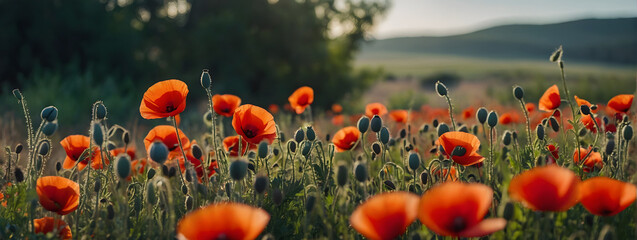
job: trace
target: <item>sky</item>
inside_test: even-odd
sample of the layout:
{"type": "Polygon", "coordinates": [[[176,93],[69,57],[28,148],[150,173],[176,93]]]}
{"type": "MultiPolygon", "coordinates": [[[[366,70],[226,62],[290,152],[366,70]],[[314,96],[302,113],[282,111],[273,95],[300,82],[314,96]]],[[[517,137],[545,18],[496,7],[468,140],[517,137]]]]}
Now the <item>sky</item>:
{"type": "Polygon", "coordinates": [[[637,17],[637,0],[632,0],[392,0],[392,6],[388,12],[373,29],[372,36],[378,39],[406,36],[441,36],[465,33],[493,26],[517,23],[526,24],[539,24],[554,23],[586,18],[604,18],[637,17]]]}

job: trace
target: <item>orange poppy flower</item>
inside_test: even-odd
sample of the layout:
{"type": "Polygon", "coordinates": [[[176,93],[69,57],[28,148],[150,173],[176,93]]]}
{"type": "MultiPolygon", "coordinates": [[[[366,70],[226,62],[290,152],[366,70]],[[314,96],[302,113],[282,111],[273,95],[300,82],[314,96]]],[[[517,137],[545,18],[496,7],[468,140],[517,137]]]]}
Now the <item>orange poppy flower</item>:
{"type": "MultiPolygon", "coordinates": [[[[239,145],[238,147],[239,140],[239,136],[229,136],[225,138],[224,137],[223,144],[224,148],[227,153],[228,151],[230,156],[238,156],[238,151],[239,145]]],[[[246,148],[247,148],[249,144],[242,138],[241,146],[242,150],[242,152],[241,150],[242,155],[246,153],[246,148]]],[[[252,144],[249,149],[256,149],[256,145],[252,144]]]]}
{"type": "MultiPolygon", "coordinates": [[[[588,173],[597,169],[601,169],[603,167],[603,163],[601,155],[599,152],[593,152],[584,160],[583,167],[583,171],[587,173],[588,173]]],[[[589,151],[593,151],[591,147],[587,148],[589,149],[582,148],[581,147],[579,152],[576,148],[573,154],[573,159],[574,163],[579,165],[581,160],[581,158],[583,158],[587,155],[589,151]],[[578,158],[578,151],[580,155],[578,158]]]]}
{"type": "Polygon", "coordinates": [[[625,113],[631,108],[634,97],[634,95],[630,94],[620,94],[610,99],[607,105],[610,108],[617,112],[625,113]]]}
{"type": "Polygon", "coordinates": [[[37,180],[36,187],[36,191],[39,197],[40,204],[46,209],[50,211],[55,212],[61,215],[65,215],[71,213],[78,207],[80,194],[79,185],[75,182],[66,178],[57,176],[47,176],[45,177],[41,177],[37,180]]]}
{"type": "Polygon", "coordinates": [[[194,211],[188,214],[181,219],[178,224],[177,229],[178,239],[184,239],[194,240],[205,239],[256,239],[265,228],[270,219],[270,215],[262,209],[239,203],[215,203],[194,211]]]}
{"type": "MultiPolygon", "coordinates": [[[[198,180],[201,184],[204,174],[203,169],[204,171],[203,162],[203,155],[201,159],[196,159],[191,153],[187,153],[187,158],[188,160],[193,166],[197,175],[198,180]]],[[[216,160],[212,160],[210,164],[206,170],[208,177],[209,178],[216,173],[216,169],[218,169],[218,164],[216,160]]],[[[180,157],[179,162],[182,173],[185,172],[185,161],[183,161],[183,157],[180,157]]]]}
{"type": "Polygon", "coordinates": [[[546,111],[548,112],[556,109],[560,106],[561,102],[560,94],[557,85],[553,85],[545,91],[545,92],[540,99],[539,104],[539,110],[546,111]]]}
{"type": "Polygon", "coordinates": [[[582,205],[590,212],[593,214],[601,216],[612,216],[617,214],[622,211],[633,203],[637,196],[637,188],[632,184],[616,180],[606,177],[594,177],[584,181],[580,184],[581,200],[582,205]]]}
{"type": "Polygon", "coordinates": [[[389,113],[390,118],[397,122],[398,123],[407,123],[408,119],[408,111],[406,110],[394,110],[389,113]]]}
{"type": "Polygon", "coordinates": [[[446,175],[447,175],[446,179],[443,181],[457,181],[458,179],[458,173],[457,169],[453,166],[451,166],[448,171],[447,168],[443,168],[441,172],[440,167],[439,165],[433,165],[431,169],[432,175],[438,178],[436,179],[441,179],[446,175]],[[446,173],[450,170],[449,174],[446,173]]]}
{"type": "Polygon", "coordinates": [[[52,217],[46,217],[42,218],[33,220],[34,228],[34,233],[40,233],[45,234],[56,231],[58,234],[58,238],[65,240],[72,239],[72,233],[70,228],[65,221],[59,219],[55,219],[52,217]]]}
{"type": "Polygon", "coordinates": [[[526,110],[530,113],[534,112],[536,108],[536,105],[533,103],[526,103],[525,106],[526,110]]]}
{"type": "MultiPolygon", "coordinates": [[[[593,122],[592,117],[589,115],[583,115],[580,120],[587,129],[593,133],[597,133],[597,129],[595,125],[595,122],[593,122]]],[[[602,127],[602,120],[599,118],[595,118],[596,122],[597,122],[598,126],[602,127]]]]}
{"type": "Polygon", "coordinates": [[[221,95],[217,94],[216,94],[212,97],[213,107],[213,108],[217,114],[227,117],[231,117],[233,114],[236,108],[240,106],[241,100],[240,98],[234,95],[228,94],[221,95]]]}
{"type": "Polygon", "coordinates": [[[338,152],[343,152],[352,149],[360,137],[360,132],[357,127],[350,126],[341,129],[335,133],[332,139],[333,144],[334,142],[335,150],[338,152]]]}
{"type": "Polygon", "coordinates": [[[136,149],[133,147],[128,147],[125,152],[124,147],[119,147],[121,148],[116,148],[110,151],[111,156],[118,156],[118,155],[123,153],[127,154],[130,158],[131,159],[135,159],[136,155],[136,149]]]}
{"type": "Polygon", "coordinates": [[[313,89],[307,86],[303,86],[294,91],[291,96],[289,96],[288,100],[291,106],[297,114],[299,114],[303,113],[308,106],[313,103],[314,97],[314,93],[313,89]]]}
{"type": "Polygon", "coordinates": [[[559,159],[559,147],[554,146],[556,145],[551,144],[547,145],[547,147],[548,150],[554,158],[555,159],[559,159]]]}
{"type": "Polygon", "coordinates": [[[462,113],[462,116],[463,120],[472,119],[476,111],[473,107],[469,107],[465,109],[464,109],[462,113]]]}
{"type": "Polygon", "coordinates": [[[419,204],[418,217],[422,223],[432,231],[440,235],[445,236],[463,237],[468,238],[485,236],[503,229],[506,225],[506,220],[502,218],[483,219],[492,203],[493,194],[493,190],[484,184],[474,183],[447,182],[436,186],[424,193],[419,204]]]}
{"type": "Polygon", "coordinates": [[[153,167],[157,167],[159,165],[151,160],[144,158],[141,159],[139,159],[131,161],[131,175],[142,174],[148,169],[153,167]]]}
{"type": "Polygon", "coordinates": [[[253,144],[258,144],[265,139],[270,145],[277,136],[275,123],[272,115],[264,109],[250,104],[240,106],[235,111],[232,122],[232,125],[236,132],[246,141],[253,144]]]}
{"type": "Polygon", "coordinates": [[[461,132],[447,132],[440,136],[438,140],[440,144],[443,148],[448,156],[450,156],[453,161],[464,166],[469,166],[483,161],[484,157],[480,156],[477,152],[479,150],[480,142],[478,138],[474,135],[469,133],[461,132]],[[455,153],[453,151],[458,148],[455,153]]]}
{"type": "Polygon", "coordinates": [[[514,123],[518,123],[520,120],[520,116],[516,113],[511,112],[507,112],[507,113],[502,114],[499,119],[500,124],[506,125],[514,123]]]}
{"type": "MultiPolygon", "coordinates": [[[[82,154],[85,150],[89,148],[90,144],[90,138],[86,136],[80,135],[70,135],[63,139],[60,143],[64,149],[66,153],[66,157],[63,164],[63,169],[69,169],[73,168],[78,160],[80,161],[77,165],[79,171],[83,170],[88,164],[90,160],[91,166],[95,169],[102,169],[102,159],[101,154],[98,147],[94,145],[92,149],[92,153],[90,157],[84,155],[83,159],[79,159],[82,154]]],[[[103,159],[107,165],[108,163],[108,158],[103,159]]]]}
{"type": "Polygon", "coordinates": [[[159,82],[153,85],[144,93],[140,108],[141,116],[145,119],[151,119],[164,118],[172,116],[175,116],[184,111],[186,104],[186,97],[189,91],[186,84],[180,80],[172,79],[159,82]]]}
{"type": "Polygon", "coordinates": [[[566,211],[579,202],[579,190],[578,185],[580,181],[573,171],[552,164],[547,166],[537,167],[524,172],[516,176],[511,180],[508,191],[512,199],[521,202],[528,208],[538,211],[566,211]]]}
{"type": "Polygon", "coordinates": [[[271,113],[274,114],[278,113],[279,110],[279,106],[276,104],[270,104],[268,108],[271,113]]]}
{"type": "MultiPolygon", "coordinates": [[[[584,99],[579,98],[575,95],[574,97],[576,101],[578,106],[586,105],[587,106],[590,108],[593,105],[590,102],[584,99]]],[[[597,113],[597,109],[593,110],[592,108],[591,111],[593,113],[597,113]]]]}
{"type": "Polygon", "coordinates": [[[419,197],[412,193],[397,191],[399,192],[384,193],[376,195],[359,205],[350,216],[350,223],[353,228],[364,236],[369,239],[377,239],[381,240],[388,239],[394,239],[404,233],[407,227],[416,219],[418,207],[419,197]]]}
{"type": "Polygon", "coordinates": [[[365,113],[367,117],[371,118],[375,115],[382,116],[388,113],[387,109],[383,104],[379,103],[375,102],[377,103],[371,103],[366,105],[365,113]]]}
{"type": "Polygon", "coordinates": [[[336,115],[332,117],[331,121],[333,125],[338,126],[342,126],[344,123],[344,116],[341,114],[337,115],[336,115]]]}
{"type": "Polygon", "coordinates": [[[340,104],[334,103],[336,104],[333,104],[331,108],[333,113],[336,113],[337,114],[342,112],[343,108],[340,104]]]}
{"type": "MultiPolygon", "coordinates": [[[[179,142],[174,126],[166,125],[159,125],[150,130],[146,137],[144,139],[144,144],[147,151],[148,151],[151,144],[156,141],[160,141],[165,144],[170,152],[168,158],[171,159],[175,157],[183,156],[179,147],[179,142]]],[[[190,149],[191,142],[184,133],[179,129],[179,136],[181,140],[184,151],[190,149]]]]}

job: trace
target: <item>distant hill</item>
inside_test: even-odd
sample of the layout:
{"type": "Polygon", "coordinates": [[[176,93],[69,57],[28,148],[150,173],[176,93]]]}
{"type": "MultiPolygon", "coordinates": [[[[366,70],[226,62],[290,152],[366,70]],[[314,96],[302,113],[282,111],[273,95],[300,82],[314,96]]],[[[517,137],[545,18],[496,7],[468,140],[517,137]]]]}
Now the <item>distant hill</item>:
{"type": "Polygon", "coordinates": [[[438,54],[490,58],[509,58],[547,60],[552,51],[560,45],[564,45],[565,53],[565,58],[571,61],[592,62],[600,62],[616,64],[637,64],[637,18],[622,18],[620,19],[587,19],[554,24],[536,25],[524,24],[506,25],[494,27],[466,34],[441,37],[407,37],[377,40],[372,41],[364,45],[359,56],[362,57],[384,53],[438,54]]]}

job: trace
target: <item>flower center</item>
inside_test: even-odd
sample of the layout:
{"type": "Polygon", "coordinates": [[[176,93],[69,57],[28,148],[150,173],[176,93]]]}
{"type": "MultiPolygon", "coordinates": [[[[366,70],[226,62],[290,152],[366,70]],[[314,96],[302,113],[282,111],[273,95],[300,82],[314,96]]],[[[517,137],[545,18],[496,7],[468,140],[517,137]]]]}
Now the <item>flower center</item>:
{"type": "Polygon", "coordinates": [[[459,217],[455,217],[453,221],[451,226],[451,230],[455,232],[460,232],[466,228],[466,221],[463,217],[457,216],[459,217]]]}
{"type": "Polygon", "coordinates": [[[166,107],[166,112],[169,113],[177,109],[173,106],[172,102],[170,105],[169,103],[166,107]]]}
{"type": "Polygon", "coordinates": [[[255,138],[253,137],[257,136],[258,130],[256,127],[252,126],[246,126],[243,130],[244,133],[247,138],[255,138]]]}

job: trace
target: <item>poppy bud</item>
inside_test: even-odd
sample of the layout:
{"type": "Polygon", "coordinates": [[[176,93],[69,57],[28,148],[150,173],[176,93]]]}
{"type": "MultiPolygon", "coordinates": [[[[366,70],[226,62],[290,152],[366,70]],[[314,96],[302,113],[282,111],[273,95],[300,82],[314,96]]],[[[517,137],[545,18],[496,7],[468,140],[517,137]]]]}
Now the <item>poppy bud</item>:
{"type": "Polygon", "coordinates": [[[16,145],[14,153],[15,152],[16,154],[20,154],[23,149],[23,145],[19,143],[19,144],[16,145]]]}
{"type": "Polygon", "coordinates": [[[115,149],[118,147],[112,142],[110,140],[107,144],[106,148],[110,151],[115,149]]]}
{"type": "Polygon", "coordinates": [[[212,81],[210,76],[209,71],[208,69],[203,69],[202,72],[200,79],[201,86],[205,89],[210,89],[212,81]]]}
{"type": "Polygon", "coordinates": [[[212,123],[212,121],[213,115],[211,111],[208,111],[204,114],[203,119],[204,123],[208,124],[206,125],[211,125],[212,123]]]}
{"type": "Polygon", "coordinates": [[[556,118],[552,116],[549,119],[549,123],[553,131],[558,132],[559,132],[559,127],[560,127],[558,122],[556,118]]]}
{"type": "Polygon", "coordinates": [[[342,187],[347,183],[348,178],[347,167],[344,165],[342,164],[338,166],[337,173],[337,181],[338,185],[342,187]]]}
{"type": "Polygon", "coordinates": [[[590,110],[589,106],[585,105],[581,105],[580,108],[580,112],[584,115],[589,115],[591,112],[591,108],[590,110]]]}
{"type": "Polygon", "coordinates": [[[368,176],[368,172],[367,168],[364,163],[358,163],[355,169],[355,178],[360,182],[364,182],[367,180],[368,176]]]}
{"type": "Polygon", "coordinates": [[[389,141],[390,135],[389,130],[385,127],[383,127],[380,132],[379,136],[379,140],[384,144],[387,144],[389,141]]]}
{"type": "Polygon", "coordinates": [[[313,209],[316,202],[316,197],[313,195],[309,195],[306,200],[305,208],[307,213],[311,213],[313,209]]]}
{"type": "Polygon", "coordinates": [[[503,136],[502,141],[505,146],[507,146],[511,144],[512,136],[511,132],[507,130],[507,131],[504,132],[503,136]]]}
{"type": "Polygon", "coordinates": [[[370,119],[366,116],[362,116],[358,121],[357,126],[359,130],[361,133],[365,133],[368,129],[370,124],[370,119]]]}
{"type": "Polygon", "coordinates": [[[442,82],[438,81],[437,81],[435,85],[435,87],[437,94],[441,97],[443,97],[447,95],[447,88],[442,82]]]}
{"type": "Polygon", "coordinates": [[[420,159],[417,153],[411,153],[409,156],[409,161],[408,159],[409,167],[410,169],[415,171],[419,166],[420,164],[420,159]]]}
{"type": "Polygon", "coordinates": [[[273,202],[277,205],[280,205],[283,201],[284,196],[283,192],[279,189],[275,189],[273,192],[272,197],[273,202]]]}
{"type": "Polygon", "coordinates": [[[58,111],[58,110],[56,107],[52,106],[47,106],[49,107],[45,107],[41,112],[41,119],[45,121],[51,122],[57,119],[58,111]]]}
{"type": "Polygon", "coordinates": [[[187,196],[185,200],[185,207],[187,211],[192,210],[194,202],[193,197],[191,196],[187,196]]]}
{"type": "Polygon", "coordinates": [[[311,152],[311,148],[312,144],[307,143],[303,145],[302,154],[304,156],[307,158],[311,152]]]}
{"type": "Polygon", "coordinates": [[[623,132],[622,134],[623,138],[627,141],[630,141],[632,139],[633,135],[633,129],[631,125],[628,125],[623,128],[623,132]]]}
{"type": "Polygon", "coordinates": [[[246,176],[247,172],[248,165],[246,161],[242,160],[236,160],[231,163],[230,168],[230,175],[233,179],[237,181],[241,180],[246,176]]]}
{"type": "Polygon", "coordinates": [[[48,140],[43,140],[42,142],[41,140],[39,151],[38,149],[38,154],[44,156],[48,154],[50,149],[50,144],[48,140]]]}
{"type": "Polygon", "coordinates": [[[513,140],[517,140],[518,136],[517,131],[513,131],[512,134],[512,136],[513,140]]]}
{"type": "Polygon", "coordinates": [[[101,182],[100,178],[96,178],[95,180],[94,189],[93,188],[94,192],[99,192],[101,188],[101,182]]]}
{"type": "Polygon", "coordinates": [[[509,221],[512,219],[514,212],[514,206],[511,202],[507,202],[504,207],[502,216],[505,220],[509,221]]]}
{"type": "Polygon", "coordinates": [[[439,124],[439,121],[436,119],[435,118],[432,122],[432,126],[435,128],[437,128],[439,124]]]}
{"type": "Polygon", "coordinates": [[[201,148],[196,144],[192,144],[191,147],[191,151],[192,155],[195,159],[199,159],[203,156],[203,152],[201,148]]]}
{"type": "Polygon", "coordinates": [[[612,154],[614,150],[615,146],[615,144],[614,140],[610,139],[607,143],[605,147],[605,153],[608,155],[612,154]]]}
{"type": "Polygon", "coordinates": [[[477,135],[479,130],[477,125],[473,125],[472,128],[472,133],[475,135],[477,135]]]}
{"type": "Polygon", "coordinates": [[[181,185],[181,189],[180,187],[181,192],[185,195],[187,195],[189,191],[188,192],[188,187],[185,185],[181,185]]]}
{"type": "Polygon", "coordinates": [[[420,180],[423,185],[426,185],[428,183],[428,179],[429,175],[427,171],[423,171],[420,175],[420,180]]]}
{"type": "Polygon", "coordinates": [[[521,100],[524,96],[524,92],[523,88],[519,86],[515,86],[513,90],[513,94],[516,99],[521,100]]]}
{"type": "Polygon", "coordinates": [[[561,62],[561,57],[563,52],[562,47],[561,45],[560,47],[551,54],[550,59],[551,62],[561,62]]]}
{"type": "Polygon", "coordinates": [[[255,191],[260,194],[262,194],[267,188],[269,184],[269,180],[267,176],[263,175],[260,175],[255,178],[254,187],[255,191]]]}
{"type": "Polygon", "coordinates": [[[265,142],[261,142],[258,146],[258,154],[259,158],[266,158],[268,153],[268,143],[264,141],[265,142]]]}
{"type": "Polygon", "coordinates": [[[227,182],[225,185],[224,189],[226,193],[227,196],[230,197],[231,197],[232,191],[232,184],[231,182],[227,182]]]}
{"type": "Polygon", "coordinates": [[[403,130],[402,128],[399,134],[400,138],[402,139],[406,137],[406,129],[403,128],[403,130]]]}
{"type": "Polygon", "coordinates": [[[379,142],[374,142],[372,145],[372,149],[375,154],[380,155],[382,148],[381,150],[381,146],[379,142]]]}
{"type": "Polygon", "coordinates": [[[314,131],[312,126],[308,126],[306,129],[306,137],[309,141],[313,141],[317,138],[316,137],[315,131],[314,131]]]}
{"type": "Polygon", "coordinates": [[[107,114],[107,109],[103,103],[104,102],[99,101],[96,105],[95,110],[95,116],[97,120],[101,120],[105,118],[107,114]]]}
{"type": "Polygon", "coordinates": [[[378,115],[374,115],[372,119],[371,120],[371,124],[370,124],[372,132],[379,132],[381,130],[382,126],[382,120],[378,115]]]}
{"type": "Polygon", "coordinates": [[[280,152],[278,148],[273,148],[273,152],[274,156],[278,156],[280,152]]]}
{"type": "Polygon", "coordinates": [[[462,132],[469,133],[469,130],[467,126],[465,125],[464,125],[460,127],[458,131],[462,132]]]}
{"type": "Polygon", "coordinates": [[[429,128],[429,125],[427,124],[423,124],[421,128],[421,132],[425,133],[428,132],[429,128]]]}
{"type": "Polygon", "coordinates": [[[118,176],[122,179],[126,179],[130,174],[131,169],[131,165],[130,160],[129,160],[127,155],[122,155],[117,158],[116,165],[116,172],[118,176]]]}
{"type": "Polygon", "coordinates": [[[487,121],[488,125],[492,128],[496,126],[498,122],[498,117],[496,112],[494,111],[490,111],[492,112],[489,112],[487,121]]]}
{"type": "Polygon", "coordinates": [[[395,184],[391,181],[389,180],[385,180],[384,183],[385,188],[388,190],[392,191],[396,189],[396,188],[395,184]]]}
{"type": "Polygon", "coordinates": [[[544,140],[544,128],[542,124],[539,124],[536,128],[536,134],[539,140],[544,140]]]}
{"type": "Polygon", "coordinates": [[[628,115],[624,115],[622,119],[622,122],[626,123],[630,122],[629,121],[628,115]]]}
{"type": "Polygon", "coordinates": [[[112,204],[109,204],[107,207],[107,218],[108,220],[112,220],[114,217],[114,209],[112,204]]]}
{"type": "Polygon", "coordinates": [[[578,132],[579,136],[580,136],[582,137],[586,135],[587,131],[587,130],[586,128],[582,128],[581,130],[580,128],[579,134],[578,132]]]}
{"type": "Polygon", "coordinates": [[[44,135],[49,137],[53,135],[56,131],[58,127],[57,121],[54,121],[50,122],[46,122],[43,126],[41,130],[44,135]]]}
{"type": "Polygon", "coordinates": [[[305,134],[302,128],[298,129],[295,133],[295,141],[299,143],[303,141],[305,138],[305,134]]]}
{"type": "Polygon", "coordinates": [[[128,131],[124,131],[122,135],[122,142],[125,144],[129,144],[130,142],[130,133],[128,131]]]}
{"type": "Polygon", "coordinates": [[[609,120],[607,116],[605,116],[602,118],[604,125],[605,125],[609,123],[609,120]]]}
{"type": "Polygon", "coordinates": [[[289,140],[287,146],[288,144],[288,150],[291,152],[296,152],[297,144],[295,141],[291,140],[289,140]]]}
{"type": "Polygon", "coordinates": [[[450,130],[447,124],[443,123],[439,124],[437,129],[438,137],[439,137],[445,133],[450,131],[450,130]]]}
{"type": "Polygon", "coordinates": [[[170,167],[170,168],[168,172],[168,177],[172,177],[176,176],[176,171],[178,170],[174,167],[170,167]]]}
{"type": "Polygon", "coordinates": [[[328,132],[328,134],[326,134],[325,140],[329,142],[331,138],[331,136],[328,132]]]}
{"type": "Polygon", "coordinates": [[[482,124],[484,124],[486,122],[488,114],[487,109],[483,107],[482,107],[477,110],[476,115],[477,120],[482,124]]]}
{"type": "Polygon", "coordinates": [[[97,123],[94,123],[92,126],[92,135],[93,139],[98,146],[102,146],[102,145],[104,141],[104,136],[101,124],[97,123]]]}
{"type": "Polygon", "coordinates": [[[154,142],[153,142],[149,148],[149,155],[152,161],[153,161],[159,164],[163,164],[166,160],[169,152],[167,147],[162,142],[158,141],[154,142]]]}
{"type": "Polygon", "coordinates": [[[20,101],[24,98],[23,97],[19,89],[14,89],[12,92],[15,98],[19,101],[20,101]]]}
{"type": "Polygon", "coordinates": [[[56,166],[55,167],[57,172],[59,172],[61,170],[62,166],[61,162],[56,162],[56,166]]]}
{"type": "Polygon", "coordinates": [[[17,182],[19,183],[23,181],[24,181],[24,174],[22,170],[20,169],[22,168],[16,167],[14,170],[14,175],[17,182]]]}

